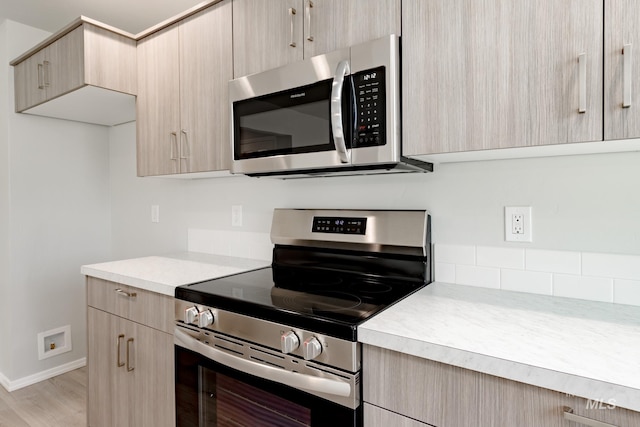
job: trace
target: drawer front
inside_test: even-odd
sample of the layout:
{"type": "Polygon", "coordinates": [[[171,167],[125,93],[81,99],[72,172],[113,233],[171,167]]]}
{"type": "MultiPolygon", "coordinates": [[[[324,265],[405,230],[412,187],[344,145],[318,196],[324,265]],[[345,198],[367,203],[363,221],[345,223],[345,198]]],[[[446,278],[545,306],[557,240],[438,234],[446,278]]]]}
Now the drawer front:
{"type": "Polygon", "coordinates": [[[174,298],[168,296],[113,282],[87,276],[87,301],[89,306],[96,308],[153,328],[172,334],[174,321],[174,298]]]}
{"type": "Polygon", "coordinates": [[[574,414],[581,417],[581,425],[594,425],[592,420],[604,422],[616,427],[640,427],[640,413],[617,407],[613,401],[604,396],[602,400],[591,400],[457,367],[376,347],[365,345],[363,351],[363,393],[364,401],[414,419],[438,426],[474,427],[481,426],[510,427],[563,427],[580,425],[565,420],[565,408],[571,408],[574,414]]]}
{"type": "Polygon", "coordinates": [[[364,406],[364,425],[367,427],[387,427],[391,426],[398,427],[432,427],[431,425],[414,420],[376,406],[365,403],[364,406]]]}

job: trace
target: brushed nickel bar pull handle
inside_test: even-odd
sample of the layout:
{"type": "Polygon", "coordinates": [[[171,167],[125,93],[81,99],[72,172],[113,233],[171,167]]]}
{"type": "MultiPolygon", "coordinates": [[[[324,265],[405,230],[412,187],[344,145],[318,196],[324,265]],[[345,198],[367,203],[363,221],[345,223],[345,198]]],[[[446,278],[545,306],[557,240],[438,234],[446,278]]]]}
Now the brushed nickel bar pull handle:
{"type": "Polygon", "coordinates": [[[174,144],[176,149],[175,151],[178,151],[177,136],[177,132],[170,132],[170,136],[173,136],[173,139],[170,138],[170,160],[178,160],[178,158],[174,153],[174,144]]]}
{"type": "MultiPolygon", "coordinates": [[[[127,340],[126,353],[126,359],[127,371],[130,372],[134,370],[135,368],[131,362],[130,351],[130,345],[134,343],[134,338],[130,338],[127,340]]],[[[135,353],[134,356],[135,358],[135,353]]]]}
{"type": "Polygon", "coordinates": [[[296,47],[296,44],[294,40],[294,15],[297,13],[295,8],[289,8],[288,10],[290,17],[290,41],[289,46],[292,47],[296,47]]]}
{"type": "Polygon", "coordinates": [[[50,62],[48,61],[43,61],[44,73],[44,85],[45,87],[49,87],[50,85],[50,62]]]}
{"type": "Polygon", "coordinates": [[[120,295],[125,296],[129,298],[135,298],[137,297],[137,293],[135,292],[127,292],[119,288],[118,288],[114,291],[120,295]]]}
{"type": "Polygon", "coordinates": [[[578,113],[585,113],[587,104],[587,89],[586,66],[586,53],[582,53],[578,55],[579,86],[579,106],[578,113]]]}
{"type": "Polygon", "coordinates": [[[180,159],[188,159],[188,158],[190,154],[189,145],[188,134],[186,130],[182,129],[180,134],[185,136],[184,140],[186,141],[186,144],[182,145],[182,137],[181,137],[180,141],[181,139],[180,159]],[[183,151],[182,149],[183,145],[186,149],[184,151],[185,154],[183,156],[183,151]]]}
{"type": "Polygon", "coordinates": [[[123,362],[121,362],[121,356],[120,358],[121,350],[121,341],[125,336],[124,334],[120,334],[117,338],[117,367],[121,367],[125,365],[125,363],[123,362]]]}
{"type": "Polygon", "coordinates": [[[43,64],[38,63],[37,66],[38,90],[39,89],[43,89],[45,88],[44,83],[44,75],[43,64]]]}
{"type": "Polygon", "coordinates": [[[564,405],[563,410],[563,415],[565,420],[571,421],[591,427],[618,427],[612,424],[606,423],[589,418],[577,415],[573,413],[573,409],[564,405]]]}
{"type": "Polygon", "coordinates": [[[311,29],[311,10],[314,6],[314,5],[313,1],[309,0],[308,5],[306,9],[307,15],[307,21],[308,35],[307,40],[311,42],[315,41],[314,40],[311,29]]]}
{"type": "Polygon", "coordinates": [[[623,108],[627,108],[631,107],[632,101],[632,44],[625,44],[622,51],[623,57],[623,108]]]}

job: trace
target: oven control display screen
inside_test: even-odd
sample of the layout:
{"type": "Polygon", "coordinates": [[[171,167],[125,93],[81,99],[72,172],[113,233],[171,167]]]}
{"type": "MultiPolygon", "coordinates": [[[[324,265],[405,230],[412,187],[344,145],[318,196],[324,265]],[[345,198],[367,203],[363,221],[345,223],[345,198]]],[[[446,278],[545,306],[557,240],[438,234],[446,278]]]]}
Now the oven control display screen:
{"type": "Polygon", "coordinates": [[[313,221],[312,232],[342,234],[348,234],[365,235],[366,229],[367,218],[339,217],[314,217],[313,221]]]}

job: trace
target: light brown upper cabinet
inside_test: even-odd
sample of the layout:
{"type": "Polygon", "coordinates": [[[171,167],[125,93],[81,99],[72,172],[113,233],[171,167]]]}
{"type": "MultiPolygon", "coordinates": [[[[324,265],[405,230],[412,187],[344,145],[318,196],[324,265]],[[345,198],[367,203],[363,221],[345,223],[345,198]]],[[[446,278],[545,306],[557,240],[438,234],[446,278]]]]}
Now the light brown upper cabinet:
{"type": "Polygon", "coordinates": [[[606,140],[633,138],[640,138],[640,67],[637,62],[640,57],[640,27],[637,22],[640,15],[640,3],[636,0],[605,0],[605,82],[604,103],[605,107],[604,136],[606,140]]]}
{"type": "MultiPolygon", "coordinates": [[[[402,0],[403,155],[414,155],[603,140],[603,21],[603,0],[515,0],[511,1],[489,0],[481,2],[468,0],[402,0]]],[[[636,14],[625,12],[631,21],[636,14]]]]}
{"type": "Polygon", "coordinates": [[[134,39],[123,33],[86,18],[80,18],[10,63],[14,66],[15,98],[16,112],[20,112],[105,125],[113,125],[135,120],[135,99],[132,95],[136,95],[136,43],[134,39]]]}
{"type": "Polygon", "coordinates": [[[233,0],[234,77],[239,77],[278,67],[286,64],[381,37],[390,34],[400,34],[401,8],[401,0],[233,0]]]}
{"type": "Polygon", "coordinates": [[[214,5],[171,26],[155,33],[139,41],[138,46],[137,150],[138,176],[144,176],[216,171],[230,169],[228,82],[232,77],[232,3],[225,1],[214,5]]]}

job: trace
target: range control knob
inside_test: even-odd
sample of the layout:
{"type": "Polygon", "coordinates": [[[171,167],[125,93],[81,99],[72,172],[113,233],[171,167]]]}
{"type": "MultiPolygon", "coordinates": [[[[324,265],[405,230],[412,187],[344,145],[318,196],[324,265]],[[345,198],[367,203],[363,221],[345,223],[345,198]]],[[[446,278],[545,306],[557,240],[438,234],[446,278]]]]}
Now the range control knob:
{"type": "Polygon", "coordinates": [[[293,331],[289,331],[281,334],[281,349],[283,353],[287,354],[292,352],[296,350],[299,346],[300,342],[298,337],[293,331]]]}
{"type": "Polygon", "coordinates": [[[185,310],[184,317],[184,322],[188,324],[192,324],[196,322],[199,313],[197,308],[195,307],[190,307],[185,310]]]}
{"type": "Polygon", "coordinates": [[[213,324],[214,322],[214,318],[213,313],[209,310],[205,310],[199,314],[198,325],[200,328],[204,328],[209,326],[213,324]]]}
{"type": "Polygon", "coordinates": [[[303,342],[303,356],[305,360],[311,360],[319,356],[322,352],[322,347],[320,343],[316,337],[310,337],[303,342]]]}

